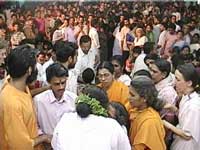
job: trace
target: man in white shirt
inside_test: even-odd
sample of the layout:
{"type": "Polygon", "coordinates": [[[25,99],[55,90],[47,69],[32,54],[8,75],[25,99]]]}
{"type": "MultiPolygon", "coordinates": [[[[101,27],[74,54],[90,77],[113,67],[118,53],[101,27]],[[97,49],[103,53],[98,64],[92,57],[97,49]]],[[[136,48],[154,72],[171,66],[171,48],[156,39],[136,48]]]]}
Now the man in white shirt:
{"type": "Polygon", "coordinates": [[[78,73],[74,67],[76,63],[77,59],[77,48],[78,48],[76,44],[69,42],[60,41],[55,44],[54,48],[56,52],[56,59],[58,63],[62,64],[65,68],[69,69],[69,76],[67,82],[66,89],[74,93],[77,93],[77,83],[78,73]]]}
{"type": "Polygon", "coordinates": [[[53,134],[54,129],[64,113],[73,112],[75,111],[75,100],[77,96],[73,93],[66,90],[65,91],[67,77],[68,75],[68,70],[62,65],[58,63],[54,63],[47,68],[46,73],[48,83],[51,85],[51,89],[41,93],[38,95],[34,97],[34,101],[36,109],[38,122],[39,126],[43,133],[50,135],[54,135],[53,134]]]}
{"type": "Polygon", "coordinates": [[[83,35],[80,39],[80,46],[78,50],[78,53],[77,62],[75,66],[75,68],[77,71],[79,75],[87,68],[90,68],[94,70],[95,61],[96,51],[93,49],[91,49],[91,38],[87,35],[83,35]]]}
{"type": "Polygon", "coordinates": [[[97,24],[97,20],[96,19],[92,19],[91,24],[89,31],[89,35],[91,39],[91,48],[95,50],[99,54],[100,43],[99,42],[99,36],[96,28],[97,24]]]}

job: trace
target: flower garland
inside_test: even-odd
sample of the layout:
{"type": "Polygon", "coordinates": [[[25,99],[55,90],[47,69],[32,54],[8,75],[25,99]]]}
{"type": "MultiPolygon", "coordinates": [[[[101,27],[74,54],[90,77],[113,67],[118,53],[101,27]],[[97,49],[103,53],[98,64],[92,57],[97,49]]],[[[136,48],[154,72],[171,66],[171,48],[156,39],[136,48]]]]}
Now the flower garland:
{"type": "Polygon", "coordinates": [[[88,104],[91,109],[92,113],[92,114],[100,116],[104,116],[107,117],[108,115],[108,113],[106,109],[101,105],[99,101],[94,98],[89,97],[89,96],[84,94],[80,94],[77,98],[75,104],[76,102],[76,105],[80,103],[83,103],[88,104]]]}

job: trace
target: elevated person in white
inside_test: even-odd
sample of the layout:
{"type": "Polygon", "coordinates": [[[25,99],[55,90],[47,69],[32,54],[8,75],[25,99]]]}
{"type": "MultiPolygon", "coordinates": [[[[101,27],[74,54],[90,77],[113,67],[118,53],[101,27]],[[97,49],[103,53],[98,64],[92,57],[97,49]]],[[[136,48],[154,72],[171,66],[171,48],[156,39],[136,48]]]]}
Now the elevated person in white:
{"type": "Polygon", "coordinates": [[[78,50],[78,53],[77,62],[75,66],[75,68],[79,75],[83,73],[82,72],[87,68],[90,68],[94,70],[95,60],[95,58],[96,54],[94,49],[91,49],[91,38],[87,35],[83,35],[80,39],[80,46],[78,50]]]}
{"type": "Polygon", "coordinates": [[[54,150],[131,150],[130,144],[127,136],[119,124],[113,119],[105,117],[108,115],[105,109],[108,104],[108,99],[106,93],[102,89],[95,87],[90,87],[85,89],[84,94],[87,95],[82,95],[78,97],[78,99],[76,107],[77,113],[69,113],[71,114],[66,113],[62,118],[55,129],[52,141],[52,146],[54,150]],[[99,102],[98,107],[100,109],[95,109],[89,103],[91,100],[93,104],[99,102]]]}

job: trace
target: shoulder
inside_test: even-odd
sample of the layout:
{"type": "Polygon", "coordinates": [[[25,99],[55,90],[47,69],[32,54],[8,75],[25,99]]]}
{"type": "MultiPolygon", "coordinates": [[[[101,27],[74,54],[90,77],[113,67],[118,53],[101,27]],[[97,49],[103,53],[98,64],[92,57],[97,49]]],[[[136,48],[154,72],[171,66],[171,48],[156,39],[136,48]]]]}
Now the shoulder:
{"type": "Polygon", "coordinates": [[[47,99],[49,98],[47,97],[51,97],[53,95],[52,90],[49,90],[45,91],[35,96],[34,99],[36,101],[41,101],[42,100],[43,101],[47,99]]]}
{"type": "Polygon", "coordinates": [[[64,96],[69,97],[70,97],[70,98],[75,100],[77,97],[78,96],[74,93],[70,91],[66,90],[65,89],[64,96]]]}

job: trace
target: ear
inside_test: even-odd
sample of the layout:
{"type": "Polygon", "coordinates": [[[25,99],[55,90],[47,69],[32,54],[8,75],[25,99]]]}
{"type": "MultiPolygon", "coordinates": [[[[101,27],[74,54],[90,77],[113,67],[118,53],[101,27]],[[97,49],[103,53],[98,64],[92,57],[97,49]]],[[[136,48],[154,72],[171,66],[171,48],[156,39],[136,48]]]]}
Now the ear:
{"type": "Polygon", "coordinates": [[[162,79],[165,79],[167,77],[167,73],[165,72],[163,72],[162,75],[162,79]]]}
{"type": "Polygon", "coordinates": [[[190,79],[188,82],[187,80],[187,85],[188,87],[192,87],[192,81],[190,79]]]}
{"type": "Polygon", "coordinates": [[[68,64],[69,64],[73,61],[72,56],[69,56],[68,60],[68,64]]]}

